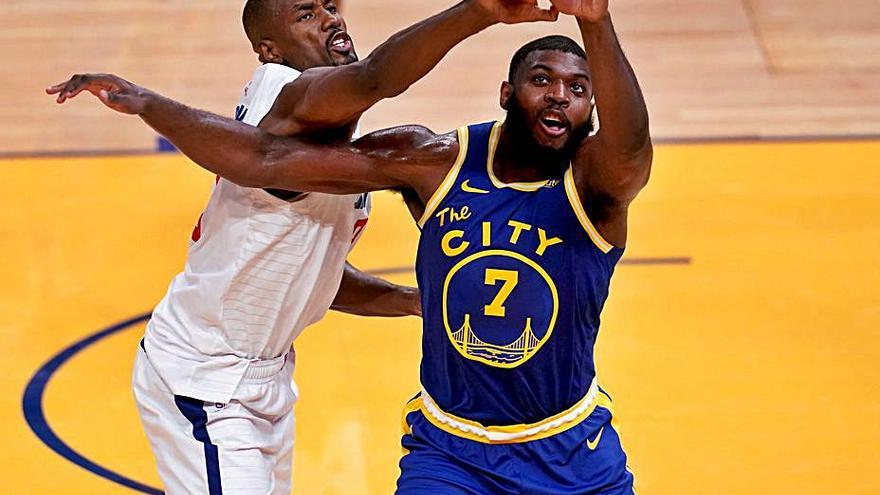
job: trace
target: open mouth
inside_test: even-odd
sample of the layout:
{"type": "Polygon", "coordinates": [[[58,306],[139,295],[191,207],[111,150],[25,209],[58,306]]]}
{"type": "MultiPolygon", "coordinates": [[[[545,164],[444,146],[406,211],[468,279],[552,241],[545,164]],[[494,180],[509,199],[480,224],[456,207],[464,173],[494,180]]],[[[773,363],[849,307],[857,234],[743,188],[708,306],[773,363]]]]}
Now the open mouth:
{"type": "Polygon", "coordinates": [[[560,112],[551,110],[544,112],[540,119],[541,126],[545,133],[555,137],[561,136],[568,132],[569,126],[567,118],[560,112]]]}
{"type": "Polygon", "coordinates": [[[338,31],[328,39],[327,46],[328,50],[343,55],[348,55],[352,49],[352,42],[350,37],[345,31],[338,31]]]}

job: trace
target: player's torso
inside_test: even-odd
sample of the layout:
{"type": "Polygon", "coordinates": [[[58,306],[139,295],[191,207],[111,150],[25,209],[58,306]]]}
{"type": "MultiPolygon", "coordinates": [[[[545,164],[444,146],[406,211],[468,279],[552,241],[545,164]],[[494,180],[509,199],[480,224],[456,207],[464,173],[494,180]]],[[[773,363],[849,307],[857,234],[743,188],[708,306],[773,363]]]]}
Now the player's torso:
{"type": "Polygon", "coordinates": [[[486,424],[504,425],[536,421],[557,414],[584,397],[594,377],[593,348],[611,275],[623,250],[611,247],[596,233],[579,204],[570,171],[561,179],[532,184],[504,184],[490,175],[487,160],[495,146],[500,126],[491,123],[469,126],[466,137],[459,130],[460,142],[467,141],[467,148],[441,186],[426,208],[416,267],[424,314],[422,385],[440,408],[454,415],[486,424]]]}
{"type": "MultiPolygon", "coordinates": [[[[319,320],[327,311],[338,289],[347,255],[365,227],[370,209],[369,195],[333,195],[312,193],[302,194],[292,201],[285,201],[261,189],[243,188],[223,179],[218,179],[208,204],[194,231],[184,272],[177,276],[154,314],[152,325],[163,328],[164,346],[180,346],[178,354],[197,353],[212,355],[234,354],[246,358],[271,358],[287,352],[293,339],[307,326],[319,320]]],[[[243,93],[236,110],[236,119],[256,126],[269,111],[282,87],[300,75],[297,71],[280,65],[268,64],[259,68],[243,93]]]]}

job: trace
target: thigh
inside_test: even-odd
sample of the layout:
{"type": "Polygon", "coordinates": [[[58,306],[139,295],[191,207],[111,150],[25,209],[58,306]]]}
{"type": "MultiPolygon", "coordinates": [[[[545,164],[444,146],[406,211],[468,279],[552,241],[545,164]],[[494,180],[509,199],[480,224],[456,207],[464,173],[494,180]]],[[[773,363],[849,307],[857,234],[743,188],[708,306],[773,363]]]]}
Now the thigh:
{"type": "Polygon", "coordinates": [[[292,477],[295,429],[295,416],[292,408],[289,413],[280,421],[277,428],[281,437],[281,448],[275,459],[275,464],[273,470],[273,487],[271,493],[274,495],[287,495],[291,493],[292,485],[292,477]]]}
{"type": "Polygon", "coordinates": [[[292,441],[293,413],[290,407],[282,415],[275,411],[265,415],[251,405],[233,400],[227,404],[207,403],[198,399],[173,395],[164,385],[141,351],[135,369],[134,390],[140,416],[156,459],[159,473],[168,495],[199,493],[210,494],[285,494],[290,492],[290,463],[292,456],[292,441]]]}
{"type": "Polygon", "coordinates": [[[405,453],[400,462],[400,476],[398,480],[396,494],[401,495],[432,495],[436,494],[467,495],[491,494],[496,495],[517,494],[517,474],[510,463],[511,457],[506,445],[488,445],[454,436],[435,427],[417,410],[407,415],[406,420],[408,431],[402,438],[402,446],[405,453]]]}
{"type": "Polygon", "coordinates": [[[433,495],[438,494],[461,495],[480,495],[485,493],[473,475],[451,460],[443,453],[421,445],[410,435],[405,435],[402,440],[402,446],[409,451],[400,460],[400,475],[397,482],[396,495],[433,495]]]}
{"type": "Polygon", "coordinates": [[[206,444],[194,437],[192,423],[178,410],[174,396],[161,380],[140,348],[135,363],[133,382],[133,390],[140,418],[157,464],[158,473],[168,495],[199,493],[210,494],[219,493],[216,473],[212,467],[209,473],[208,466],[212,452],[206,452],[206,444]]]}

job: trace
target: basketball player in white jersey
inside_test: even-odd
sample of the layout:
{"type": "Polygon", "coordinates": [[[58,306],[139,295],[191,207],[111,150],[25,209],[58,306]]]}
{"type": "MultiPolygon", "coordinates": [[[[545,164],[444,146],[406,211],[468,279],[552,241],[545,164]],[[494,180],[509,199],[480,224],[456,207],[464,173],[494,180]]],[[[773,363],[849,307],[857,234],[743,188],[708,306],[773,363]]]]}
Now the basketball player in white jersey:
{"type": "MultiPolygon", "coordinates": [[[[290,493],[296,387],[292,383],[293,361],[292,342],[306,326],[319,320],[330,307],[361,315],[397,316],[421,313],[416,291],[364,275],[344,263],[366,223],[370,205],[369,195],[338,195],[244,188],[219,178],[206,208],[194,229],[185,270],[174,279],[148,325],[135,363],[133,386],[142,421],[156,459],[167,494],[190,493],[290,493]]],[[[262,63],[243,92],[235,113],[236,119],[278,135],[309,134],[310,139],[328,142],[347,141],[355,134],[360,114],[381,99],[398,95],[433,68],[455,44],[496,22],[510,23],[556,19],[558,12],[539,8],[535,0],[469,0],[396,34],[360,63],[333,0],[247,0],[243,17],[244,28],[262,63]]],[[[62,102],[80,91],[68,90],[81,86],[100,93],[102,76],[75,76],[66,83],[47,90],[62,102]]]]}

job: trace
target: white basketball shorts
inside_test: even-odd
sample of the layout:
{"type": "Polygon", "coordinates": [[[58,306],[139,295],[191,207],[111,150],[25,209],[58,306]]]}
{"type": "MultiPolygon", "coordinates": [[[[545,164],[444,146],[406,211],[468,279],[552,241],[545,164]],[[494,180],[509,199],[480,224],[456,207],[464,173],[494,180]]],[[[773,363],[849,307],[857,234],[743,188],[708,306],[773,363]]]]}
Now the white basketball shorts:
{"type": "Polygon", "coordinates": [[[228,404],[207,403],[199,399],[174,395],[159,375],[142,347],[138,346],[133,375],[133,391],[142,423],[157,462],[159,474],[167,495],[200,494],[212,495],[249,494],[288,495],[291,491],[294,433],[294,419],[293,408],[297,394],[292,378],[294,364],[292,355],[266,364],[271,367],[250,368],[228,404]]]}

